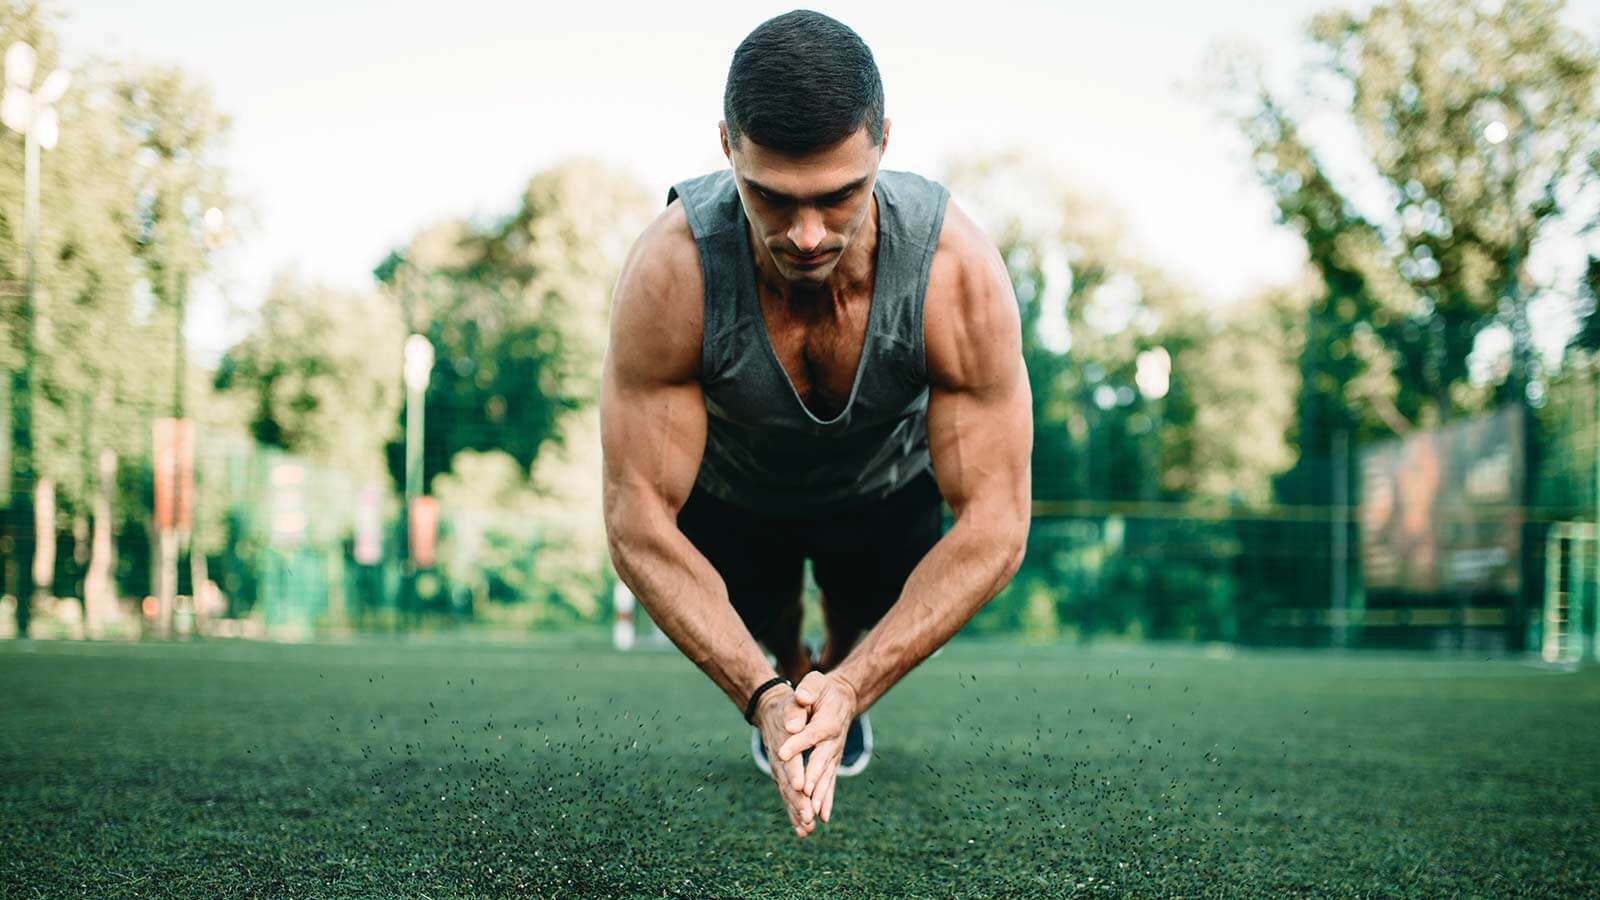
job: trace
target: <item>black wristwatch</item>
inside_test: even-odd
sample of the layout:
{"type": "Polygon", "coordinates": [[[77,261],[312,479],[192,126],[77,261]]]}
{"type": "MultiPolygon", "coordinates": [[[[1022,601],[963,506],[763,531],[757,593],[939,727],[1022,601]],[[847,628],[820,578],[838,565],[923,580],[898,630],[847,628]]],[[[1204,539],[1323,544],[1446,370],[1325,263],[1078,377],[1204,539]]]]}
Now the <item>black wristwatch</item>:
{"type": "Polygon", "coordinates": [[[760,697],[769,689],[781,683],[787,685],[793,690],[794,685],[786,677],[776,676],[755,689],[748,702],[745,714],[746,722],[753,725],[753,715],[760,697]]]}

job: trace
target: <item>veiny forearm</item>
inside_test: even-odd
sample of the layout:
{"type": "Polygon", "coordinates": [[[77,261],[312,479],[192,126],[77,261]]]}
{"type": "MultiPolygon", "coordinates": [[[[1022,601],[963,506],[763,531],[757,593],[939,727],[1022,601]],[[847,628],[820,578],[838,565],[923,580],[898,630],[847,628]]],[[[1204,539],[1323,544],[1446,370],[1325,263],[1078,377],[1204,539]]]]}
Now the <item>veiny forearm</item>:
{"type": "Polygon", "coordinates": [[[608,528],[612,558],[620,577],[671,641],[722,689],[742,714],[752,690],[776,674],[729,601],[724,582],[708,561],[664,515],[654,517],[658,520],[608,528]]]}
{"type": "Polygon", "coordinates": [[[957,521],[950,531],[940,539],[911,573],[898,600],[831,673],[844,679],[856,690],[858,713],[872,706],[885,692],[952,637],[982,606],[995,596],[1014,575],[1022,559],[1027,525],[1004,527],[969,516],[957,521]]]}

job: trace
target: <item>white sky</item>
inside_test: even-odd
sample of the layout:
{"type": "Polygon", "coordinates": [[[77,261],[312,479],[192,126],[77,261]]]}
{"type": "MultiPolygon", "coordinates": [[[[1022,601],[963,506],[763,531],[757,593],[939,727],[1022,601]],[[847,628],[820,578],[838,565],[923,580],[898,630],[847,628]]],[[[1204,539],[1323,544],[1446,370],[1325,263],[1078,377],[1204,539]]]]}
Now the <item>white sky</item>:
{"type": "MultiPolygon", "coordinates": [[[[361,286],[386,252],[438,217],[508,214],[529,174],[568,156],[593,156],[621,165],[660,195],[674,181],[724,165],[716,142],[722,86],[734,47],[762,19],[794,7],[760,2],[539,4],[461,0],[445,3],[302,0],[249,4],[170,0],[67,0],[63,39],[69,62],[93,53],[177,63],[207,82],[234,125],[227,160],[253,221],[225,260],[225,296],[199,297],[189,331],[204,357],[217,353],[241,327],[228,310],[252,308],[273,271],[286,266],[339,285],[361,286]]],[[[1219,40],[1254,45],[1276,73],[1291,75],[1303,58],[1302,23],[1329,0],[1126,0],[1116,3],[814,3],[861,33],[880,63],[894,132],[885,166],[937,175],[945,159],[974,150],[1028,147],[1123,211],[1148,256],[1217,301],[1294,274],[1303,257],[1297,238],[1272,224],[1272,205],[1249,171],[1242,142],[1198,96],[1208,52],[1219,40]]],[[[1600,19],[1591,0],[1579,21],[1592,35],[1600,19]]]]}

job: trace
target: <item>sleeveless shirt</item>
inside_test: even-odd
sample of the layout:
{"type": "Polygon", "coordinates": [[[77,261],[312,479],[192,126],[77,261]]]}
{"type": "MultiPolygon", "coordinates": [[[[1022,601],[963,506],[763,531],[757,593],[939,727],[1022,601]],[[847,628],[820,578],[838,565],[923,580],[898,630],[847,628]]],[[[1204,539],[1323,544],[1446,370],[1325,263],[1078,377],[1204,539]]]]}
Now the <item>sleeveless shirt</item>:
{"type": "Polygon", "coordinates": [[[707,438],[695,486],[726,502],[777,519],[800,519],[847,510],[890,494],[930,468],[926,426],[928,383],[924,348],[923,305],[932,259],[942,226],[948,194],[944,187],[911,173],[880,170],[873,190],[878,204],[878,238],[872,295],[861,355],[847,404],[836,417],[820,420],[807,409],[775,353],[760,307],[747,219],[730,170],[682,181],[669,191],[668,202],[681,197],[698,250],[704,285],[701,381],[707,410],[707,438]]]}

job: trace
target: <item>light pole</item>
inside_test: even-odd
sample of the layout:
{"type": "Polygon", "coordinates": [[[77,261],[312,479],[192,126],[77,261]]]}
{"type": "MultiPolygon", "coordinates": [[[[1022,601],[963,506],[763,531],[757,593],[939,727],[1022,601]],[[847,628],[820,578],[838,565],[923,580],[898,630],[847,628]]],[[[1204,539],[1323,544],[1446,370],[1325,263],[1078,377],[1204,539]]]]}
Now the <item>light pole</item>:
{"type": "Polygon", "coordinates": [[[416,563],[413,551],[412,517],[423,487],[423,450],[425,395],[434,361],[434,350],[427,338],[419,334],[411,334],[404,343],[403,378],[407,390],[406,409],[405,477],[405,509],[402,517],[404,537],[402,541],[403,565],[401,618],[405,619],[413,613],[416,600],[416,563]]]}
{"type": "MultiPolygon", "coordinates": [[[[1531,342],[1520,282],[1521,251],[1516,192],[1516,170],[1515,147],[1508,143],[1510,129],[1503,120],[1495,119],[1484,126],[1483,133],[1486,140],[1497,149],[1504,171],[1508,233],[1506,294],[1508,323],[1512,336],[1512,353],[1511,379],[1518,404],[1525,402],[1530,380],[1531,358],[1531,342]]],[[[1526,145],[1529,134],[1527,118],[1523,113],[1517,143],[1526,145]]]]}
{"type": "MultiPolygon", "coordinates": [[[[1521,504],[1525,507],[1531,495],[1535,472],[1532,411],[1529,393],[1533,358],[1531,330],[1520,282],[1522,237],[1517,204],[1517,147],[1528,147],[1532,134],[1531,120],[1527,109],[1513,93],[1510,98],[1519,122],[1515,145],[1507,142],[1511,132],[1503,117],[1504,109],[1483,127],[1483,137],[1497,149],[1504,172],[1508,234],[1506,294],[1512,349],[1509,379],[1512,389],[1512,399],[1519,411],[1516,440],[1521,456],[1521,504]]],[[[1512,647],[1520,649],[1525,636],[1525,611],[1530,605],[1527,595],[1537,571],[1533,555],[1525,549],[1519,561],[1518,591],[1514,598],[1512,647]]],[[[1537,525],[1524,517],[1520,524],[1519,545],[1524,548],[1542,546],[1537,540],[1537,525]]]]}
{"type": "Polygon", "coordinates": [[[39,231],[40,151],[55,148],[59,134],[59,120],[54,106],[70,86],[71,75],[64,70],[53,71],[35,91],[32,86],[38,56],[30,44],[20,41],[10,44],[4,58],[6,88],[0,102],[0,122],[24,136],[24,196],[23,225],[25,252],[25,287],[20,301],[18,320],[20,364],[12,376],[12,477],[10,505],[13,558],[16,563],[16,629],[18,638],[27,638],[34,582],[32,569],[35,549],[33,492],[35,478],[32,447],[32,396],[31,383],[34,349],[34,319],[39,231]]]}
{"type": "Polygon", "coordinates": [[[1140,352],[1136,358],[1135,383],[1143,397],[1149,402],[1152,411],[1151,422],[1151,442],[1155,450],[1149,470],[1152,479],[1146,482],[1146,500],[1153,500],[1158,498],[1160,455],[1159,451],[1160,427],[1164,416],[1158,412],[1170,388],[1171,358],[1166,348],[1158,346],[1152,349],[1140,352]]]}

